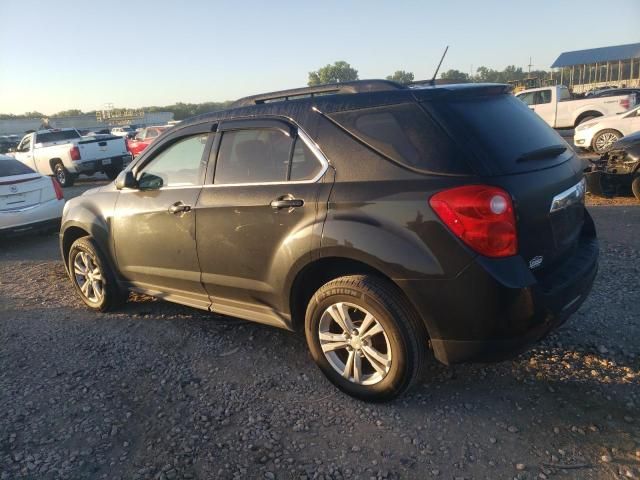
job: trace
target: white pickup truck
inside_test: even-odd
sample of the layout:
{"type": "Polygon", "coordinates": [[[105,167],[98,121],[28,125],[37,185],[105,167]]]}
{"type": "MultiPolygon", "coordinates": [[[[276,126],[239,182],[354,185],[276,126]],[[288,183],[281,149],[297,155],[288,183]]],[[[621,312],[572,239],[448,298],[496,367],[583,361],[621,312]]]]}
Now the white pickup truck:
{"type": "Polygon", "coordinates": [[[553,128],[574,128],[581,123],[600,116],[614,115],[632,109],[638,100],[634,94],[606,97],[590,97],[583,99],[573,99],[567,87],[563,86],[554,86],[523,90],[515,95],[526,104],[553,128]]]}
{"type": "Polygon", "coordinates": [[[24,136],[15,151],[10,154],[15,158],[41,174],[54,175],[63,187],[68,187],[72,185],[79,174],[92,175],[97,172],[103,172],[111,179],[115,178],[118,174],[131,160],[131,156],[126,147],[125,138],[107,135],[92,137],[83,137],[74,129],[53,129],[37,131],[24,136]]]}

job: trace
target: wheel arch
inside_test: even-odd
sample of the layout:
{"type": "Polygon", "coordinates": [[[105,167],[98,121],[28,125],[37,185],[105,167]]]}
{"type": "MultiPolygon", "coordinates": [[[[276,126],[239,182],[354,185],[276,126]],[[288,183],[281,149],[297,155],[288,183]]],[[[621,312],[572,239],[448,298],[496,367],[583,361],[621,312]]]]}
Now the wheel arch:
{"type": "Polygon", "coordinates": [[[61,163],[64,167],[64,164],[61,158],[55,157],[57,158],[51,158],[49,161],[49,165],[51,169],[51,172],[54,173],[54,168],[57,163],[61,163]]]}
{"type": "MultiPolygon", "coordinates": [[[[324,284],[334,279],[342,276],[360,274],[372,275],[383,279],[393,285],[406,301],[408,306],[413,309],[414,313],[419,317],[418,313],[410,299],[390,275],[375,267],[362,261],[347,257],[331,256],[317,259],[305,265],[296,275],[289,290],[289,306],[291,314],[291,327],[295,330],[301,330],[304,326],[305,314],[307,306],[314,293],[324,284]]],[[[422,322],[428,333],[428,326],[422,318],[422,322]]]]}
{"type": "Polygon", "coordinates": [[[585,118],[590,117],[600,117],[604,115],[600,112],[595,110],[587,110],[587,111],[580,113],[576,119],[574,123],[574,128],[578,126],[585,118]]]}
{"type": "Polygon", "coordinates": [[[63,257],[64,261],[65,268],[68,272],[69,252],[72,244],[78,239],[83,237],[90,236],[90,233],[84,228],[76,225],[72,225],[65,229],[61,236],[60,242],[61,248],[61,253],[63,257]]]}

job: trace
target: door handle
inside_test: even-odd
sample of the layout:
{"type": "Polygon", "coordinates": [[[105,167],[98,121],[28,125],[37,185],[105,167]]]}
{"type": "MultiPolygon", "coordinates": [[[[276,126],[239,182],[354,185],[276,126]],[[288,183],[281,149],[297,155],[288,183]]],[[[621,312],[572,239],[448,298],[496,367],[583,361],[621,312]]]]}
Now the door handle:
{"type": "Polygon", "coordinates": [[[300,199],[292,198],[288,198],[284,197],[286,198],[281,198],[274,200],[270,202],[271,207],[275,209],[289,208],[293,208],[302,207],[304,204],[304,200],[300,199]]]}
{"type": "Polygon", "coordinates": [[[174,214],[185,213],[191,211],[191,206],[185,204],[181,202],[176,202],[168,208],[168,212],[174,214]]]}

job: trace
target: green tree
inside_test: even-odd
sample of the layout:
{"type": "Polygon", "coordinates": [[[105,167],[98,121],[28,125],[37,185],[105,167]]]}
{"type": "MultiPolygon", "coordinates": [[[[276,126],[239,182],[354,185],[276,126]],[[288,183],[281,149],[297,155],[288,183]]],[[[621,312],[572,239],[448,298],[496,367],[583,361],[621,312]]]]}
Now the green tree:
{"type": "Polygon", "coordinates": [[[53,117],[63,117],[76,116],[83,115],[82,111],[78,109],[71,109],[69,110],[61,111],[54,114],[53,117]]]}
{"type": "Polygon", "coordinates": [[[467,82],[471,80],[468,74],[454,69],[449,70],[441,73],[441,79],[449,81],[462,82],[467,82]]]}
{"type": "Polygon", "coordinates": [[[409,84],[414,81],[414,74],[411,72],[407,72],[403,70],[398,70],[392,75],[387,76],[386,79],[405,85],[409,84]]]}
{"type": "Polygon", "coordinates": [[[350,64],[344,61],[336,61],[333,65],[329,64],[319,69],[308,74],[308,86],[314,86],[329,83],[347,82],[350,81],[358,80],[358,71],[351,67],[350,64]]]}

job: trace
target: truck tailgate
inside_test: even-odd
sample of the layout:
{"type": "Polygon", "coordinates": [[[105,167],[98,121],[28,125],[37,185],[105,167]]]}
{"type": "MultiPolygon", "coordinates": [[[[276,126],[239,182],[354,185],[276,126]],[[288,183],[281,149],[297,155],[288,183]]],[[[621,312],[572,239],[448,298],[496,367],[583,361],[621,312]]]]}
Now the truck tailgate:
{"type": "Polygon", "coordinates": [[[124,138],[116,136],[100,138],[91,138],[84,140],[80,140],[77,145],[80,151],[80,156],[81,160],[98,160],[121,156],[128,154],[124,138]]]}

